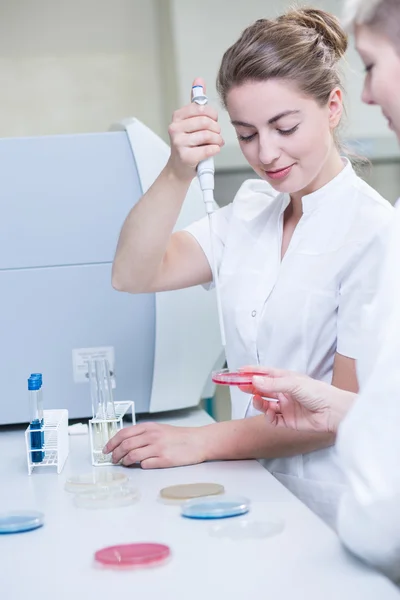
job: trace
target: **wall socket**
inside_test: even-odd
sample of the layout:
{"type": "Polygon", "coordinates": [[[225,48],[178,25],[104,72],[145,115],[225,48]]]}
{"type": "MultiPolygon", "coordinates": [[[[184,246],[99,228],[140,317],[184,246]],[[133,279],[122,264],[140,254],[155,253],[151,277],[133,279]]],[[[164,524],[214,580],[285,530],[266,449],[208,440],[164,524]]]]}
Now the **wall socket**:
{"type": "Polygon", "coordinates": [[[111,346],[107,347],[97,347],[72,349],[73,379],[75,383],[84,383],[88,382],[88,361],[92,359],[101,358],[106,358],[109,364],[111,373],[111,384],[114,389],[116,387],[115,374],[114,370],[115,368],[115,352],[114,347],[111,346]]]}

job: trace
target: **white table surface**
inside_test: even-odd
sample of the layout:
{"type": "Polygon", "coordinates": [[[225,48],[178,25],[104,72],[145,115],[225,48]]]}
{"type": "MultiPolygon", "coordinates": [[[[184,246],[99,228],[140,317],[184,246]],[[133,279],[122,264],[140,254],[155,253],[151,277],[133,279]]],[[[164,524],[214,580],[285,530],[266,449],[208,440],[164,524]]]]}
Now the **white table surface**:
{"type": "MultiPolygon", "coordinates": [[[[45,513],[45,527],[22,534],[0,536],[0,597],[6,600],[156,600],[253,599],[283,600],[291,598],[310,600],[388,600],[400,598],[400,591],[383,577],[364,566],[343,550],[335,534],[255,461],[217,462],[165,470],[129,469],[130,479],[142,492],[139,502],[129,507],[107,510],[87,510],[74,507],[73,495],[64,491],[64,482],[69,475],[91,471],[88,436],[70,436],[70,455],[60,476],[42,469],[27,476],[23,430],[0,430],[0,510],[19,509],[36,509],[45,513]],[[162,504],[157,498],[160,489],[169,485],[199,481],[216,482],[224,485],[228,493],[245,495],[252,500],[252,510],[249,515],[230,520],[265,520],[276,517],[284,518],[285,530],[277,536],[259,540],[235,540],[212,537],[209,532],[214,523],[181,518],[179,506],[162,504]],[[121,572],[102,570],[94,566],[93,553],[104,546],[136,541],[154,541],[169,544],[173,554],[169,563],[153,569],[121,572]]],[[[199,426],[211,420],[201,410],[191,410],[174,417],[157,420],[188,426],[199,426]]]]}

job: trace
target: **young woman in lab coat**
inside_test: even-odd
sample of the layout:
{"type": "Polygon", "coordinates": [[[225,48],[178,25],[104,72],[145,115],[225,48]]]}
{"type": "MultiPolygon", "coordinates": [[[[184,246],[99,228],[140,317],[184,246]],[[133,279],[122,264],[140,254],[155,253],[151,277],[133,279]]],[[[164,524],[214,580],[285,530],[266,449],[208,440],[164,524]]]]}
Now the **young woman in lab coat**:
{"type": "MultiPolygon", "coordinates": [[[[375,293],[380,244],[393,208],[355,174],[349,161],[341,157],[337,133],[343,111],[343,93],[337,64],[347,49],[347,39],[336,18],[320,10],[307,9],[292,11],[272,21],[261,19],[246,29],[238,41],[224,55],[218,77],[218,90],[234,126],[242,152],[260,179],[245,181],[232,203],[216,212],[213,216],[227,344],[227,362],[232,370],[246,364],[272,365],[297,370],[346,390],[357,391],[354,361],[358,357],[359,319],[361,308],[375,293]]],[[[219,152],[223,144],[217,113],[212,107],[190,104],[175,112],[170,128],[171,158],[155,183],[132,210],[123,225],[113,267],[113,284],[116,289],[133,293],[154,292],[198,285],[212,286],[209,228],[206,218],[179,233],[171,234],[198,162],[219,152]]],[[[267,468],[312,509],[331,521],[336,500],[344,480],[332,457],[333,433],[307,433],[269,427],[263,415],[254,410],[249,396],[236,389],[231,391],[233,421],[197,428],[179,428],[158,424],[142,424],[122,430],[107,446],[106,452],[113,451],[113,459],[127,465],[140,461],[143,468],[167,467],[217,459],[265,458],[267,468]]]]}
{"type": "MultiPolygon", "coordinates": [[[[346,546],[364,560],[381,569],[394,580],[400,581],[400,437],[399,433],[400,413],[400,272],[399,268],[400,246],[400,205],[398,202],[389,237],[377,294],[372,303],[365,310],[365,320],[363,350],[357,363],[360,385],[360,395],[352,394],[299,374],[278,370],[269,370],[267,378],[262,376],[253,379],[254,387],[249,391],[256,394],[254,401],[256,408],[266,413],[268,424],[278,427],[286,427],[309,432],[339,432],[336,446],[338,458],[348,480],[348,487],[341,501],[338,516],[338,533],[346,546]],[[263,400],[263,396],[279,398],[279,405],[263,400]]],[[[354,30],[357,49],[366,67],[366,75],[363,99],[368,104],[381,106],[384,115],[400,140],[400,2],[396,0],[353,0],[347,2],[347,21],[354,30]]]]}

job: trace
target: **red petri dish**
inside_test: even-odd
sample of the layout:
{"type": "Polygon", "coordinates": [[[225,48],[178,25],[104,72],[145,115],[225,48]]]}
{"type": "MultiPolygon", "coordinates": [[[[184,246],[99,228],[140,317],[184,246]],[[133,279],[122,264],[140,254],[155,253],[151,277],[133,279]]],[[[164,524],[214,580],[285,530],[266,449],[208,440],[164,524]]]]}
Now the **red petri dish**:
{"type": "Polygon", "coordinates": [[[97,551],[94,556],[96,562],[107,568],[116,568],[120,569],[133,568],[143,568],[155,566],[162,564],[167,561],[171,554],[170,548],[166,545],[155,543],[135,543],[131,544],[125,544],[107,547],[97,551]]]}
{"type": "Polygon", "coordinates": [[[212,381],[220,385],[238,386],[241,385],[252,385],[252,380],[254,376],[263,374],[260,371],[256,372],[249,372],[231,371],[228,369],[224,369],[219,371],[212,371],[212,381]]]}

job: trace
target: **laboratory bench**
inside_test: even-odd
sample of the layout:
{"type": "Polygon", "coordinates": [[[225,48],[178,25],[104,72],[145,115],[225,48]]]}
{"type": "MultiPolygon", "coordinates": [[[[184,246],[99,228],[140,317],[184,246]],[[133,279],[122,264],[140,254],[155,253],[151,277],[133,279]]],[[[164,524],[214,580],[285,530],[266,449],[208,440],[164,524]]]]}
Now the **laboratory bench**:
{"type": "MultiPolygon", "coordinates": [[[[323,600],[385,600],[400,599],[400,591],[385,578],[362,564],[343,549],[336,535],[272,476],[256,460],[213,462],[192,466],[160,470],[142,470],[138,468],[110,467],[129,473],[131,481],[140,491],[140,500],[134,505],[115,509],[89,510],[75,506],[73,495],[63,489],[68,476],[91,471],[88,435],[69,436],[70,452],[63,471],[58,475],[44,468],[36,469],[29,477],[26,462],[24,432],[22,428],[0,429],[0,510],[35,509],[45,513],[45,526],[22,534],[0,535],[0,567],[1,597],[10,600],[103,600],[132,598],[143,600],[212,600],[222,598],[246,600],[251,598],[323,600]],[[211,535],[216,522],[187,519],[181,516],[179,505],[162,503],[158,498],[160,489],[171,485],[192,482],[214,482],[224,484],[227,493],[247,496],[253,504],[249,514],[229,520],[284,522],[284,530],[274,536],[260,539],[235,539],[211,535]],[[171,547],[172,555],[167,564],[149,569],[118,571],[100,569],[93,561],[94,552],[106,546],[138,541],[164,543],[171,547]]],[[[159,417],[156,421],[185,426],[198,426],[211,422],[210,417],[199,408],[159,417]]]]}

